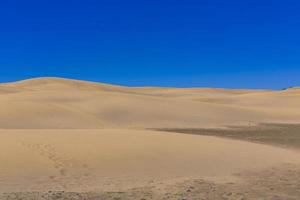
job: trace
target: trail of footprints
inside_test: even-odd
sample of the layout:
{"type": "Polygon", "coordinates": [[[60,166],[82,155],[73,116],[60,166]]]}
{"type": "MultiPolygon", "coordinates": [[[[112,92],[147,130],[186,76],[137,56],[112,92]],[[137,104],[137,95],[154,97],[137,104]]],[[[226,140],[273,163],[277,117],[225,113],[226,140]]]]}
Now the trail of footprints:
{"type": "Polygon", "coordinates": [[[46,178],[52,182],[60,185],[62,189],[67,190],[70,186],[81,187],[86,186],[86,183],[84,186],[83,184],[89,181],[93,176],[91,173],[91,168],[87,164],[83,164],[68,156],[57,153],[57,151],[53,146],[49,144],[31,143],[22,142],[21,145],[44,157],[51,161],[53,163],[53,167],[57,170],[57,173],[50,176],[46,178]]]}

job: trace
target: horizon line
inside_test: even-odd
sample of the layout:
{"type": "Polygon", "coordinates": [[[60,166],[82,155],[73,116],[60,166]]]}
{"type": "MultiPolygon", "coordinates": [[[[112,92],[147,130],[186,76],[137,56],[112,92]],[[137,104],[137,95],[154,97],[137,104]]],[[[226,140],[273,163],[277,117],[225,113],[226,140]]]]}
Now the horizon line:
{"type": "Polygon", "coordinates": [[[243,88],[215,87],[203,87],[199,86],[193,87],[186,87],[166,86],[152,85],[132,86],[124,84],[118,84],[109,82],[93,81],[95,80],[82,79],[72,78],[60,76],[34,76],[27,78],[14,80],[10,81],[5,81],[7,82],[0,81],[0,85],[14,83],[25,81],[36,80],[41,79],[39,80],[46,79],[53,79],[75,81],[79,81],[92,83],[109,85],[122,87],[135,88],[148,88],[177,89],[216,89],[235,90],[260,90],[273,91],[277,91],[295,88],[300,88],[297,86],[293,86],[285,87],[280,89],[260,88],[243,88]]]}

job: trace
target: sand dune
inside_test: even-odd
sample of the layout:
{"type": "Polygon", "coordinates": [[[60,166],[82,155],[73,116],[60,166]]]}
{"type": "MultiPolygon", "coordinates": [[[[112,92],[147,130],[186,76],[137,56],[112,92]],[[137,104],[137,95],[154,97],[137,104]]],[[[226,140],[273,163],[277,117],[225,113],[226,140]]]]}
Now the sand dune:
{"type": "Polygon", "coordinates": [[[156,184],[174,182],[191,178],[204,178],[219,182],[234,181],[232,174],[245,170],[267,168],[285,162],[300,163],[300,158],[297,153],[278,148],[244,142],[209,137],[149,131],[138,131],[121,129],[109,130],[1,130],[0,153],[1,168],[0,175],[0,191],[43,191],[47,190],[82,191],[123,190],[129,188],[146,185],[152,182],[156,184]]]}
{"type": "Polygon", "coordinates": [[[201,89],[143,88],[134,88],[65,79],[51,78],[40,78],[12,83],[2,84],[0,88],[0,128],[104,128],[154,128],[211,127],[231,125],[246,125],[250,123],[275,122],[300,122],[300,91],[291,90],[281,91],[249,90],[201,89]]]}
{"type": "MultiPolygon", "coordinates": [[[[0,84],[0,200],[25,199],[128,199],[132,200],[151,199],[239,199],[268,199],[280,197],[300,197],[297,187],[289,188],[299,182],[300,158],[298,151],[249,142],[222,138],[157,131],[158,129],[181,130],[207,130],[202,128],[211,128],[238,125],[248,128],[260,123],[300,123],[300,90],[296,88],[281,90],[235,90],[208,88],[169,88],[147,87],[128,87],[57,78],[40,78],[10,83],[0,84]],[[276,187],[278,193],[276,197],[272,194],[276,187]]],[[[281,139],[286,133],[279,131],[281,139]]],[[[227,135],[231,135],[231,129],[227,129],[227,135]]],[[[261,138],[258,132],[254,138],[261,138]]],[[[286,142],[293,141],[293,135],[286,142]]],[[[271,135],[264,140],[272,140],[271,135]]],[[[293,134],[297,132],[293,128],[293,134]]],[[[232,138],[242,138],[237,136],[232,138]]]]}

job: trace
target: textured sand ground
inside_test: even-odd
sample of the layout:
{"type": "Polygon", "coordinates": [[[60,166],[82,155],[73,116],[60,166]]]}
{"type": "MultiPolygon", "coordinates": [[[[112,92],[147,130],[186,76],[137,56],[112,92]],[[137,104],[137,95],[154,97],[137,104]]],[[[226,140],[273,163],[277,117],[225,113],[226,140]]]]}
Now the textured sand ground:
{"type": "Polygon", "coordinates": [[[300,154],[297,148],[298,126],[285,125],[288,129],[252,129],[262,123],[300,123],[300,90],[295,88],[281,91],[253,90],[200,89],[144,88],[133,88],[54,78],[44,78],[0,85],[0,200],[21,199],[131,199],[135,200],[150,199],[294,199],[300,198],[300,154]],[[208,128],[219,128],[229,126],[240,126],[238,130],[211,130],[204,132],[208,128]],[[181,133],[173,133],[146,129],[164,129],[181,133]],[[296,147],[294,150],[276,147],[296,147]]]}
{"type": "MultiPolygon", "coordinates": [[[[258,185],[271,188],[293,186],[291,190],[299,194],[300,186],[294,186],[295,179],[299,180],[298,176],[290,177],[300,172],[300,153],[279,148],[246,142],[203,136],[139,130],[106,130],[0,130],[0,157],[1,168],[0,178],[0,191],[2,199],[58,199],[62,197],[66,199],[100,199],[163,199],[167,196],[171,199],[186,198],[197,199],[201,196],[212,199],[233,193],[238,197],[242,196],[247,197],[245,191],[256,197],[253,193],[260,188],[262,195],[273,195],[272,191],[268,193],[258,185]],[[265,178],[271,178],[276,182],[268,181],[269,187],[264,184],[265,178]],[[273,177],[268,177],[275,175],[285,180],[284,184],[273,177]]],[[[287,195],[288,190],[284,190],[279,195],[287,195]]]]}
{"type": "Polygon", "coordinates": [[[95,200],[140,200],[144,199],[175,200],[231,200],[244,200],[248,199],[253,200],[261,199],[284,200],[295,200],[299,199],[300,193],[300,177],[299,173],[300,167],[299,165],[284,165],[282,166],[256,172],[247,171],[247,173],[239,174],[236,176],[242,179],[240,182],[231,182],[217,183],[201,179],[193,179],[175,184],[162,187],[161,185],[154,185],[143,187],[139,187],[122,191],[108,192],[72,192],[60,191],[34,192],[27,192],[5,193],[0,196],[1,199],[10,200],[30,200],[34,199],[51,200],[63,199],[72,200],[92,199],[95,200]]]}

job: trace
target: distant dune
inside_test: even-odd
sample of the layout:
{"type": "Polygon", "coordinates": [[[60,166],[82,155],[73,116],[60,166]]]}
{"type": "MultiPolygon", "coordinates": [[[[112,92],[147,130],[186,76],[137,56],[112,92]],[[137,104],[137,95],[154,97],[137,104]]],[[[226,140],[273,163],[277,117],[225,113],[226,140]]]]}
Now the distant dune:
{"type": "Polygon", "coordinates": [[[13,129],[18,128],[46,128],[51,129],[68,128],[152,128],[217,127],[231,125],[244,125],[269,122],[293,123],[300,122],[300,89],[291,89],[279,91],[267,90],[237,90],[206,88],[170,88],[148,87],[128,87],[59,78],[37,78],[11,83],[0,84],[0,127],[13,129]]]}

